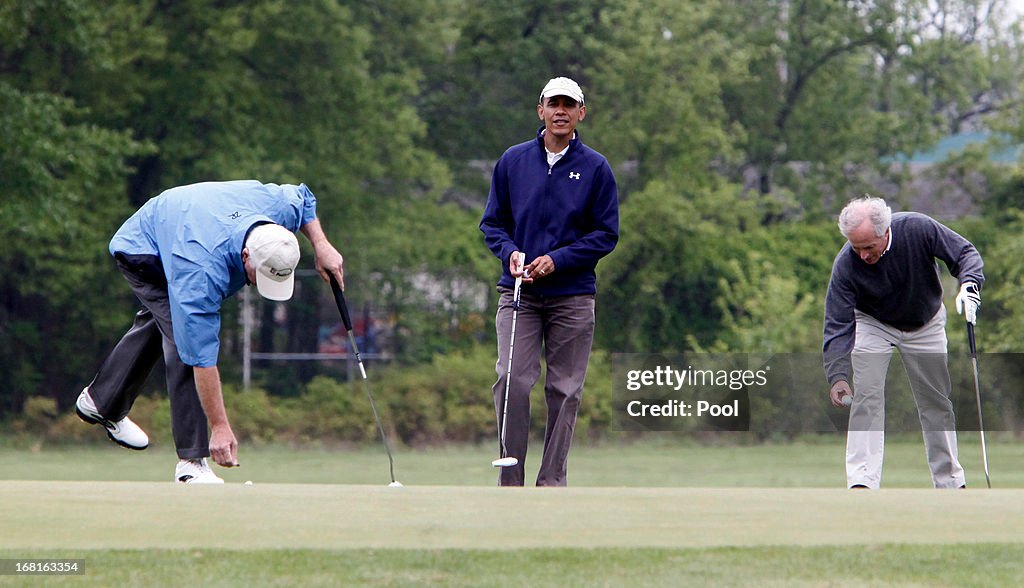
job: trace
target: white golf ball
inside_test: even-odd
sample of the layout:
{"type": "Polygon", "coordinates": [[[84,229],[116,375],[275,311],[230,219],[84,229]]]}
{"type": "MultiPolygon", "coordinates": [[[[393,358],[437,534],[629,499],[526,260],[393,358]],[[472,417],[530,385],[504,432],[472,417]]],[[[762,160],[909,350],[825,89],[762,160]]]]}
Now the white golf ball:
{"type": "Polygon", "coordinates": [[[248,486],[254,485],[252,484],[254,483],[250,480],[249,480],[244,483],[244,484],[248,486]]]}
{"type": "Polygon", "coordinates": [[[396,481],[393,481],[387,486],[392,487],[403,487],[403,486],[400,482],[396,481]]]}
{"type": "Polygon", "coordinates": [[[843,397],[841,401],[843,406],[848,407],[852,405],[852,400],[853,402],[852,396],[847,395],[843,397]]]}

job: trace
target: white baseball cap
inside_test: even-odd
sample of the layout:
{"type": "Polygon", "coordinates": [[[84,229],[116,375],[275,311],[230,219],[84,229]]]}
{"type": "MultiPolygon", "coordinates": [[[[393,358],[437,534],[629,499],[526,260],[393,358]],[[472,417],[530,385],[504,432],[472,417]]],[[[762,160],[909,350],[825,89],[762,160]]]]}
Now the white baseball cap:
{"type": "Polygon", "coordinates": [[[539,100],[541,103],[546,98],[557,96],[566,96],[571,98],[581,105],[585,104],[583,92],[578,84],[572,79],[565,77],[557,77],[548,81],[541,92],[539,100]]]}
{"type": "Polygon", "coordinates": [[[298,242],[294,234],[280,225],[267,223],[260,225],[251,230],[245,244],[256,270],[256,285],[258,293],[269,300],[284,301],[292,297],[294,286],[294,271],[300,259],[300,252],[298,242]]]}

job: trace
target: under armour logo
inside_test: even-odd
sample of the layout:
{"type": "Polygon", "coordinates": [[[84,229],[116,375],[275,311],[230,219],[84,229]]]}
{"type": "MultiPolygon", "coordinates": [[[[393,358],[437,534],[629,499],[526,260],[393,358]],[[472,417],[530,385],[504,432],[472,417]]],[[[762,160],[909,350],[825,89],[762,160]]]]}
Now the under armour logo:
{"type": "Polygon", "coordinates": [[[235,220],[239,219],[241,216],[240,212],[236,212],[238,211],[234,212],[230,215],[230,219],[235,220]]]}
{"type": "Polygon", "coordinates": [[[581,174],[578,172],[569,172],[568,176],[569,176],[570,179],[578,180],[581,178],[581,174]]]}

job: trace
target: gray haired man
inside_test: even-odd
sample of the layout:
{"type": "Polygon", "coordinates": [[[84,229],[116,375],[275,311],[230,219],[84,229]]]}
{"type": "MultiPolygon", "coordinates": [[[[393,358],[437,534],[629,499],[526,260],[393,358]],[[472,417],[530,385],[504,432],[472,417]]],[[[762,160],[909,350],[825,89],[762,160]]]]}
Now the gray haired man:
{"type": "Polygon", "coordinates": [[[959,488],[965,485],[964,473],[957,456],[957,442],[947,362],[946,315],[936,260],[942,260],[961,285],[956,301],[957,310],[973,325],[980,302],[980,288],[984,281],[982,257],[968,240],[926,215],[911,212],[894,214],[882,199],[868,196],[850,202],[839,215],[839,230],[848,240],[835,258],[826,298],[823,341],[824,362],[833,406],[841,407],[852,398],[846,454],[847,481],[850,488],[880,488],[884,441],[884,386],[893,348],[899,349],[916,401],[923,432],[926,454],[935,488],[959,488]]]}

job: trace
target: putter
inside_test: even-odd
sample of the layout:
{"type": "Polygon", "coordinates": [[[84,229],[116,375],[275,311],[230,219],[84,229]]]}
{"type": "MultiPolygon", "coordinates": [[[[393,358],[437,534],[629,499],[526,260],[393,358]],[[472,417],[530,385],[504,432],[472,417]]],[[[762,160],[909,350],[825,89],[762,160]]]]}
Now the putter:
{"type": "MultiPolygon", "coordinates": [[[[500,458],[492,461],[492,467],[511,467],[518,464],[518,458],[507,455],[506,440],[507,410],[509,395],[517,316],[519,308],[522,277],[516,278],[513,293],[511,333],[505,383],[504,398],[502,406],[502,417],[499,423],[500,458]]],[[[525,261],[525,254],[519,251],[518,255],[520,268],[525,261]]]]}
{"type": "Polygon", "coordinates": [[[391,449],[372,395],[369,382],[353,332],[353,326],[347,306],[346,300],[340,286],[334,276],[330,274],[330,281],[336,304],[347,332],[348,339],[356,358],[364,385],[389,462],[391,481],[388,487],[400,487],[403,485],[395,479],[393,458],[391,449]]]}
{"type": "Polygon", "coordinates": [[[974,330],[974,326],[970,321],[966,322],[969,346],[971,355],[979,421],[979,430],[983,461],[984,472],[988,488],[992,488],[990,479],[989,468],[983,422],[978,363],[974,330]]]}

